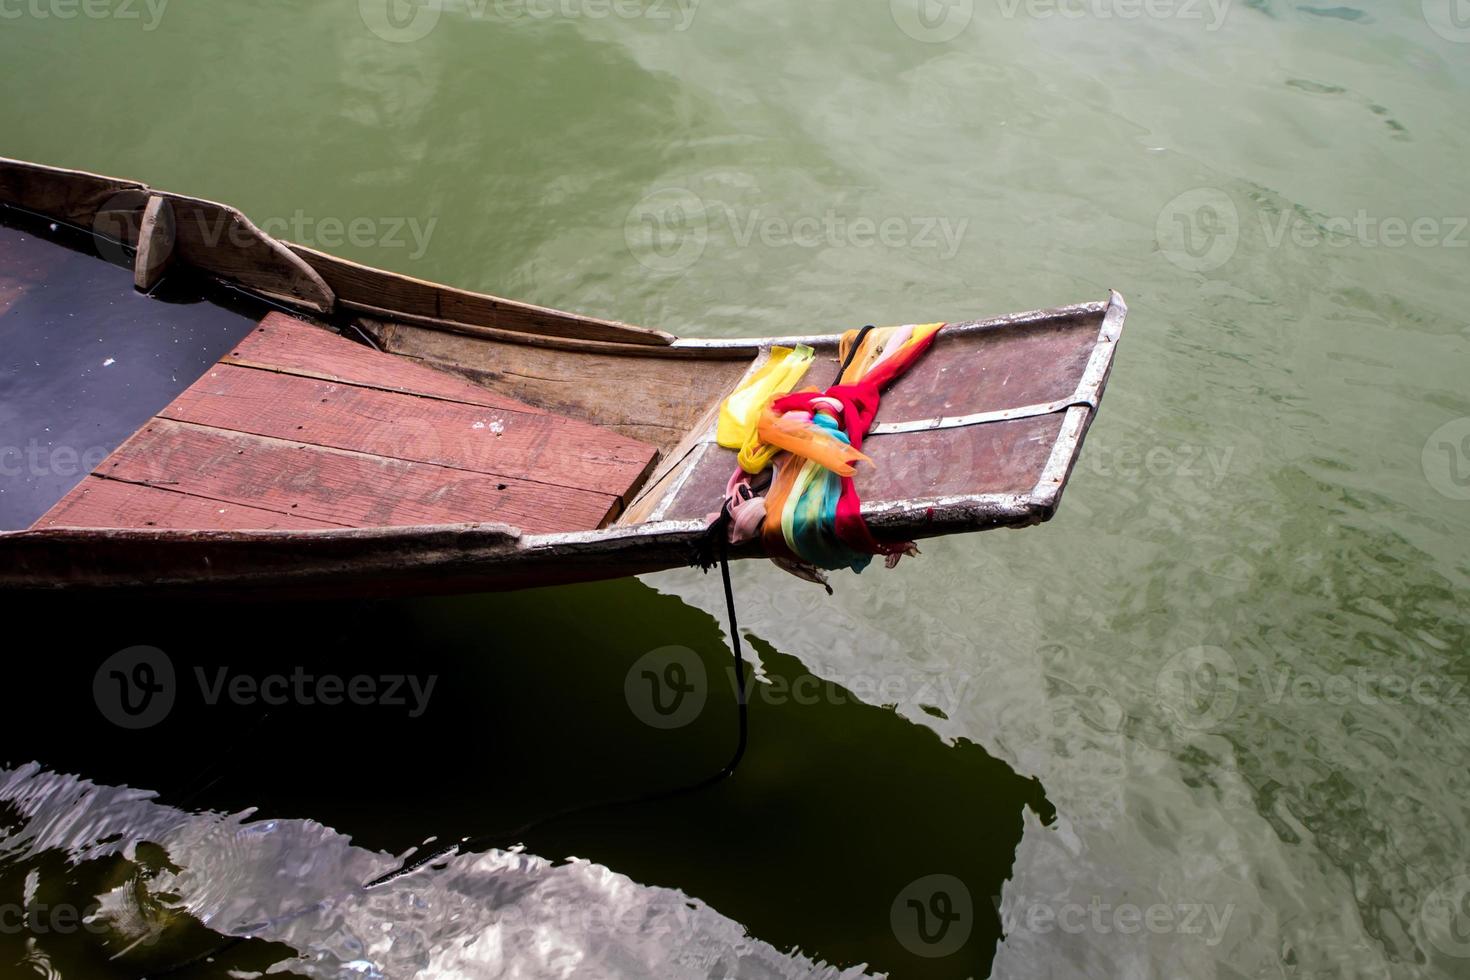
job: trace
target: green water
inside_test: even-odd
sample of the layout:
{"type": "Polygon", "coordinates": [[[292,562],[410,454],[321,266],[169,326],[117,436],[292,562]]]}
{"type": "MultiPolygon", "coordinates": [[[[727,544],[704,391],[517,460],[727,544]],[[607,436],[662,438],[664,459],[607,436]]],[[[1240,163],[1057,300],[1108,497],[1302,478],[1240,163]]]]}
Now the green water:
{"type": "MultiPolygon", "coordinates": [[[[0,103],[0,154],[149,181],[234,204],[262,227],[387,269],[696,336],[784,333],[936,320],[1100,299],[1114,286],[1131,316],[1099,421],[1057,519],[1038,530],[940,540],[918,560],[839,581],[835,597],[748,562],[735,573],[743,623],[772,677],[808,674],[853,693],[841,709],[756,718],[746,781],[722,787],[737,825],[716,821],[706,835],[657,807],[643,836],[621,824],[543,831],[528,850],[556,860],[576,853],[638,882],[685,891],[784,954],[912,976],[1449,977],[1470,975],[1470,21],[1462,3],[598,3],[597,0],[403,7],[373,1],[94,6],[56,17],[61,0],[0,3],[0,59],[13,96],[0,103]],[[997,948],[985,924],[960,953],[919,957],[881,928],[896,885],[951,874],[1008,934],[997,948]],[[940,677],[967,682],[943,705],[913,694],[940,677]]],[[[718,582],[686,571],[588,590],[392,605],[373,613],[401,623],[343,646],[315,646],[320,658],[365,656],[409,670],[428,657],[465,693],[500,676],[465,665],[499,663],[524,722],[541,702],[554,733],[517,749],[455,732],[452,750],[414,742],[409,756],[459,762],[453,791],[387,757],[338,782],[333,759],[352,745],[348,730],[266,754],[203,796],[169,803],[316,820],[394,853],[433,832],[470,834],[481,811],[496,824],[522,793],[516,758],[567,773],[598,770],[582,753],[605,736],[611,773],[633,781],[626,750],[693,770],[715,769],[728,748],[730,717],[712,714],[695,741],[648,743],[627,721],[620,679],[643,651],[694,648],[714,670],[718,582]],[[354,815],[394,791],[441,801],[390,832],[354,815]],[[509,802],[482,801],[481,782],[520,786],[509,802]],[[495,642],[532,616],[537,641],[495,642]],[[557,678],[575,681],[582,709],[566,711],[557,678]]],[[[206,658],[215,647],[166,609],[61,632],[56,650],[75,658],[78,677],[134,642],[206,658]]],[[[158,760],[94,764],[47,741],[44,725],[5,744],[12,764],[35,759],[107,784],[169,789],[158,760]]],[[[663,964],[667,975],[803,975],[805,959],[663,964]]],[[[305,657],[258,612],[245,634],[280,661],[305,657]]],[[[640,975],[616,957],[581,961],[585,975],[640,975]]],[[[190,751],[241,744],[216,731],[190,751]]]]}

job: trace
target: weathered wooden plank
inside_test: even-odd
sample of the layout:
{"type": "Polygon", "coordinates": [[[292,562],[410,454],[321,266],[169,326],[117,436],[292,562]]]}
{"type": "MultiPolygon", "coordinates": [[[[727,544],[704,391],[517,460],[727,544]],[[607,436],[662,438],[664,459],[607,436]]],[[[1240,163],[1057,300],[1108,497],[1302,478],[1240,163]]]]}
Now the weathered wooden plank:
{"type": "Polygon", "coordinates": [[[356,324],[375,335],[380,328],[390,325],[429,329],[440,334],[451,334],[554,351],[622,356],[656,356],[664,360],[709,361],[730,360],[756,357],[761,347],[760,340],[709,344],[676,341],[666,346],[582,339],[546,334],[536,334],[480,325],[394,314],[390,311],[378,311],[375,315],[364,312],[355,318],[356,324]]]}
{"type": "Polygon", "coordinates": [[[280,242],[264,233],[239,211],[228,206],[187,196],[159,193],[171,203],[175,217],[175,250],[180,260],[267,297],[293,303],[321,313],[331,312],[336,305],[333,291],[313,268],[280,242]]]}
{"type": "Polygon", "coordinates": [[[534,414],[544,414],[542,409],[444,372],[422,365],[412,358],[387,355],[282,313],[271,313],[220,362],[373,388],[534,414]]]}
{"type": "Polygon", "coordinates": [[[669,358],[660,349],[612,354],[572,353],[500,340],[449,333],[403,324],[382,325],[376,335],[387,349],[416,357],[441,370],[456,372],[475,381],[554,412],[570,415],[654,444],[666,453],[732,390],[753,359],[739,353],[728,359],[693,361],[669,358]]]}
{"type": "Polygon", "coordinates": [[[90,229],[99,211],[116,203],[121,194],[129,207],[141,207],[146,199],[148,189],[140,183],[106,177],[81,171],[56,168],[0,157],[0,200],[48,217],[90,229]]]}
{"type": "Polygon", "coordinates": [[[67,222],[94,229],[132,245],[138,242],[138,233],[150,196],[168,200],[175,216],[173,249],[179,260],[265,296],[326,313],[335,309],[335,296],[317,271],[286,247],[263,232],[234,207],[167,192],[152,192],[143,184],[0,158],[0,200],[67,222]]]}
{"type": "Polygon", "coordinates": [[[584,423],[551,415],[491,409],[228,365],[216,366],[159,414],[165,418],[321,446],[342,449],[623,496],[639,484],[657,456],[654,447],[584,423]]]}
{"type": "Polygon", "coordinates": [[[466,291],[364,266],[293,242],[289,247],[324,278],[344,306],[377,316],[417,318],[428,322],[446,321],[495,327],[518,332],[591,340],[662,346],[674,342],[671,334],[609,320],[560,311],[489,295],[466,291]]]}
{"type": "Polygon", "coordinates": [[[33,529],[57,527],[191,529],[205,530],[305,530],[340,527],[344,525],[209,499],[166,489],[89,476],[35,523],[33,529]]]}
{"type": "Polygon", "coordinates": [[[51,529],[15,534],[0,533],[0,588],[136,588],[224,593],[255,597],[265,590],[298,598],[305,595],[400,595],[408,592],[527,588],[635,574],[687,564],[698,529],[614,529],[569,540],[555,536],[524,538],[497,524],[468,527],[342,529],[309,534],[257,530],[182,532],[154,529],[51,529]]]}
{"type": "MultiPolygon", "coordinates": [[[[865,505],[976,494],[1025,494],[1033,488],[1045,467],[1065,416],[1058,414],[949,429],[871,437],[862,445],[873,464],[859,463],[855,477],[856,489],[865,505]]],[[[713,445],[696,464],[664,516],[669,519],[698,519],[718,510],[727,483],[736,466],[736,453],[713,445]]]]}
{"type": "Polygon", "coordinates": [[[1098,321],[1093,319],[1034,326],[1017,331],[947,337],[941,330],[932,349],[884,394],[879,421],[897,422],[994,411],[1068,398],[1075,392],[1098,336],[1098,321]]]}
{"type": "Polygon", "coordinates": [[[150,291],[162,277],[172,259],[175,233],[172,207],[166,199],[154,194],[149,199],[142,215],[134,264],[134,288],[144,292],[150,291]]]}
{"type": "Polygon", "coordinates": [[[869,437],[862,446],[874,465],[860,465],[854,481],[862,501],[875,503],[925,499],[968,494],[1027,493],[1033,488],[1046,465],[1063,421],[1062,413],[951,429],[869,437]]]}
{"type": "Polygon", "coordinates": [[[158,419],[144,428],[98,467],[100,475],[137,484],[164,485],[178,492],[353,527],[495,522],[516,526],[528,532],[588,530],[601,526],[617,505],[616,496],[474,473],[427,464],[331,449],[158,419]]]}

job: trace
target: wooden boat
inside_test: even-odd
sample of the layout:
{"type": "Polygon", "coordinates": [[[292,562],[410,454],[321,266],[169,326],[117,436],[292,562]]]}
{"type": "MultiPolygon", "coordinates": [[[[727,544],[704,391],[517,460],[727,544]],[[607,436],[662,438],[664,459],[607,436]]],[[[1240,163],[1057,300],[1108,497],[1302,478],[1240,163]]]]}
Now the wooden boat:
{"type": "MultiPolygon", "coordinates": [[[[0,159],[0,331],[9,346],[41,330],[34,305],[90,323],[139,309],[185,330],[230,303],[250,316],[219,360],[141,413],[55,491],[39,518],[0,534],[0,588],[113,588],[311,593],[493,590],[618,577],[691,564],[733,467],[733,454],[712,441],[720,402],[779,345],[809,344],[818,360],[803,383],[826,385],[835,378],[838,335],[742,339],[697,339],[479,294],[374,269],[268,236],[235,209],[124,180],[0,159]],[[48,288],[48,269],[82,262],[107,273],[100,293],[48,288]],[[229,301],[183,304],[152,299],[172,281],[229,301]],[[86,235],[88,247],[64,248],[65,235],[86,235]]],[[[1127,309],[1115,291],[1102,301],[950,324],[918,365],[886,394],[858,481],[865,517],[877,536],[900,540],[1045,522],[1054,514],[1103,393],[1127,309]]]]}

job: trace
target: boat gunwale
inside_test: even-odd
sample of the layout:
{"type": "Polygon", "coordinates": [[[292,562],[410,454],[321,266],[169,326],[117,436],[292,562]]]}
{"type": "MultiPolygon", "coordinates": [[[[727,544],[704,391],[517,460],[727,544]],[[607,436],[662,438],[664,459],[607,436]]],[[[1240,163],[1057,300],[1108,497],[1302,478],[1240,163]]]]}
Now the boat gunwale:
{"type": "MultiPolygon", "coordinates": [[[[504,589],[546,583],[518,581],[539,566],[573,565],[604,570],[598,574],[571,577],[569,581],[622,576],[696,564],[709,527],[703,521],[686,519],[611,526],[596,530],[525,535],[511,525],[484,523],[334,529],[206,530],[54,527],[0,533],[0,548],[11,546],[10,560],[0,574],[0,586],[31,591],[102,589],[227,591],[238,589],[305,587],[352,591],[361,582],[434,579],[423,583],[435,591],[462,581],[492,581],[504,589]],[[120,567],[99,569],[94,563],[81,580],[60,576],[58,567],[31,568],[26,556],[13,553],[28,546],[41,549],[49,564],[64,567],[75,549],[104,548],[120,567]],[[257,548],[273,545],[292,548],[292,562],[284,566],[260,561],[257,548]],[[152,546],[167,550],[173,560],[165,569],[133,558],[152,546]],[[313,554],[313,545],[334,548],[330,555],[313,554]]],[[[963,520],[963,528],[934,524],[916,539],[964,530],[1027,526],[1044,521],[1027,495],[991,494],[915,501],[913,505],[963,520]]],[[[870,521],[879,531],[903,520],[904,510],[887,504],[878,506],[870,521]]],[[[730,548],[731,559],[764,557],[757,541],[730,548]]]]}
{"type": "MultiPolygon", "coordinates": [[[[309,281],[308,294],[279,294],[248,285],[216,268],[193,264],[195,268],[233,286],[321,315],[341,314],[399,318],[417,324],[479,326],[521,336],[575,343],[615,344],[645,351],[667,348],[678,338],[662,331],[433,282],[359,263],[311,247],[275,238],[262,230],[243,212],[227,204],[158,189],[138,181],[0,156],[0,195],[8,175],[19,174],[52,182],[69,193],[60,196],[70,208],[61,212],[36,201],[0,196],[0,203],[69,226],[93,236],[110,237],[94,226],[108,204],[122,197],[134,202],[140,214],[151,196],[212,209],[240,223],[250,243],[277,257],[309,281]],[[436,310],[448,299],[457,301],[457,306],[477,305],[545,323],[537,331],[501,324],[444,320],[409,311],[365,304],[334,289],[327,280],[328,272],[341,272],[345,267],[377,280],[380,287],[395,285],[417,288],[433,296],[436,310]],[[545,329],[554,324],[574,332],[568,335],[545,329]],[[574,336],[578,332],[592,332],[592,337],[574,336]]],[[[236,256],[246,253],[246,248],[215,232],[204,236],[210,250],[236,256]]],[[[136,243],[128,240],[121,243],[135,249],[136,243]]]]}
{"type": "MultiPolygon", "coordinates": [[[[942,331],[949,336],[968,336],[1003,329],[1022,329],[1081,317],[1101,315],[1098,333],[1072,396],[1055,401],[1056,409],[1045,414],[1064,413],[1064,421],[1037,483],[1028,496],[1047,520],[1052,516],[1103,393],[1126,317],[1127,304],[1116,290],[1109,290],[1109,299],[1045,310],[1035,310],[949,325],[942,331]]],[[[676,479],[650,511],[649,521],[661,521],[689,478],[714,444],[715,426],[712,422],[676,465],[650,477],[648,488],[677,472],[676,479]]],[[[764,363],[772,347],[804,343],[810,346],[835,346],[841,336],[817,335],[763,340],[760,354],[747,371],[747,378],[764,363]]],[[[967,503],[994,495],[970,494],[943,498],[943,502],[922,508],[925,513],[947,517],[951,510],[964,511],[967,503]]],[[[862,504],[862,514],[870,523],[891,508],[921,509],[911,498],[880,504],[862,504]]],[[[992,424],[1003,419],[986,419],[967,424],[992,424]]],[[[880,433],[885,437],[903,432],[880,433]]]]}
{"type": "MultiPolygon", "coordinates": [[[[463,560],[495,563],[576,553],[580,557],[614,556],[621,546],[665,538],[691,551],[708,530],[701,520],[664,520],[661,515],[697,462],[688,458],[713,443],[701,440],[686,455],[680,478],[665,494],[649,520],[627,524],[615,522],[601,529],[528,535],[509,525],[480,523],[387,526],[370,528],[286,530],[222,530],[135,528],[54,527],[0,531],[0,547],[29,542],[69,545],[218,545],[243,547],[268,542],[412,541],[429,568],[437,561],[428,541],[448,534],[462,540],[463,547],[454,549],[463,560]],[[493,533],[497,545],[488,552],[467,540],[493,533]]],[[[963,494],[863,504],[863,517],[878,533],[894,533],[917,539],[961,531],[1030,526],[1052,518],[1106,385],[1128,306],[1115,290],[1107,300],[972,321],[949,328],[962,335],[1009,327],[1025,327],[1102,312],[1098,335],[1050,455],[1035,488],[1025,494],[1003,493],[963,494]]],[[[36,588],[75,586],[79,584],[0,572],[0,584],[36,588]]],[[[147,586],[199,585],[198,567],[179,571],[180,578],[149,578],[147,586]]],[[[242,584],[250,579],[250,568],[243,566],[223,583],[213,576],[204,582],[215,585],[242,584]]],[[[283,585],[299,577],[271,568],[269,580],[283,585]]],[[[787,337],[765,339],[761,351],[798,340],[787,337]]],[[[808,335],[808,341],[834,345],[841,335],[808,335]]],[[[145,584],[138,582],[81,582],[88,587],[145,584]]],[[[307,580],[323,572],[306,564],[299,572],[307,580]]],[[[736,551],[735,557],[755,557],[760,551],[736,551]]]]}
{"type": "MultiPolygon", "coordinates": [[[[771,337],[711,338],[678,337],[658,330],[585,314],[571,312],[435,282],[363,264],[322,250],[273,237],[258,228],[248,216],[232,206],[208,199],[161,190],[136,181],[80,170],[56,167],[0,156],[0,170],[10,167],[59,178],[80,178],[114,185],[122,193],[157,195],[169,200],[210,206],[238,216],[254,236],[274,251],[280,249],[301,260],[319,281],[322,272],[310,262],[308,255],[433,290],[561,318],[636,332],[637,340],[594,340],[467,321],[442,319],[388,307],[373,307],[337,295],[337,305],[350,315],[378,319],[391,319],[432,329],[475,336],[485,332],[492,339],[612,354],[623,353],[644,356],[675,356],[717,352],[731,357],[754,356],[769,346],[802,343],[818,347],[837,343],[841,333],[795,334],[771,337]]],[[[947,333],[962,334],[1104,312],[1111,301],[1090,302],[997,315],[947,325],[947,333]]],[[[3,204],[69,225],[89,235],[99,235],[98,230],[77,224],[72,217],[36,209],[28,203],[0,200],[3,204]]],[[[199,269],[249,293],[255,290],[215,271],[199,269]]],[[[311,314],[329,313],[308,304],[300,304],[311,314]]]]}
{"type": "MultiPolygon", "coordinates": [[[[212,588],[259,579],[280,584],[321,580],[330,570],[308,561],[299,569],[252,567],[249,560],[233,562],[234,549],[272,542],[410,543],[381,560],[394,571],[434,569],[442,564],[486,563],[486,568],[533,559],[625,559],[628,567],[659,563],[676,552],[687,557],[707,531],[703,520],[663,520],[663,515],[711,443],[701,434],[676,463],[649,476],[645,491],[673,475],[675,479],[643,521],[613,523],[596,530],[527,535],[510,526],[479,523],[298,530],[212,530],[141,528],[51,527],[0,531],[0,549],[32,544],[54,546],[57,566],[79,555],[70,548],[104,547],[121,566],[128,566],[131,546],[177,547],[178,561],[160,578],[147,577],[145,563],[133,560],[131,578],[121,571],[100,573],[101,580],[66,580],[9,567],[0,571],[0,586],[31,588],[200,585],[212,588]],[[223,546],[232,569],[220,569],[203,556],[212,574],[201,578],[194,546],[223,546]],[[633,549],[647,542],[659,542],[659,560],[633,549]]],[[[554,320],[630,331],[622,340],[607,340],[421,316],[388,308],[366,308],[335,293],[335,313],[356,322],[375,319],[512,343],[565,349],[570,352],[674,358],[753,359],[746,372],[754,371],[774,347],[802,344],[825,349],[838,345],[840,332],[749,338],[689,338],[447,286],[374,268],[271,237],[230,206],[155,190],[138,182],[0,157],[0,179],[11,168],[78,185],[66,202],[77,214],[58,214],[3,199],[0,203],[99,235],[73,219],[102,213],[102,205],[119,193],[204,204],[236,217],[271,252],[285,252],[312,271],[311,255],[427,289],[547,317],[547,329],[554,320]]],[[[946,326],[947,335],[968,336],[1101,316],[1099,331],[1070,404],[1060,409],[1064,419],[1036,485],[1027,493],[962,494],[925,499],[913,498],[862,505],[863,517],[881,534],[910,538],[1043,522],[1053,517],[1106,385],[1128,309],[1121,296],[1111,289],[1106,300],[985,317],[946,326]]],[[[259,297],[260,291],[209,268],[194,267],[229,286],[259,297]]],[[[309,314],[322,314],[310,305],[286,300],[309,314]]],[[[759,550],[735,549],[734,557],[758,556],[759,550]]],[[[713,421],[696,428],[713,437],[713,421]]],[[[359,556],[372,564],[371,549],[359,556]]]]}

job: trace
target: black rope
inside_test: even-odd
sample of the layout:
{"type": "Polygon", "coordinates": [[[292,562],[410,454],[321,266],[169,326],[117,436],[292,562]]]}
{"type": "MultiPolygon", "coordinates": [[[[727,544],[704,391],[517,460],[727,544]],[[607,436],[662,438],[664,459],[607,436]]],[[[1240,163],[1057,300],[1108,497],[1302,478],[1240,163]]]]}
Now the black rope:
{"type": "Polygon", "coordinates": [[[870,323],[861,328],[839,369],[835,383],[840,383],[843,375],[847,370],[868,333],[876,328],[870,323]]]}
{"type": "MultiPolygon", "coordinates": [[[[746,751],[748,739],[748,702],[745,677],[745,664],[738,626],[729,566],[727,534],[722,526],[719,533],[720,549],[720,565],[729,626],[729,633],[736,666],[737,709],[738,715],[738,740],[736,749],[731,759],[720,773],[710,779],[711,783],[732,775],[746,751]]],[[[716,524],[728,524],[729,516],[728,506],[722,513],[726,520],[716,524]]]]}

